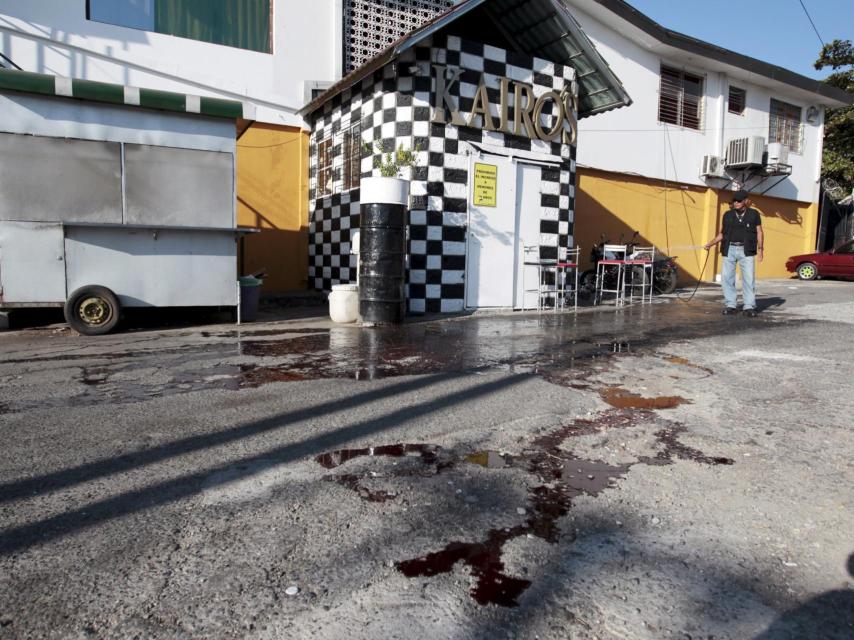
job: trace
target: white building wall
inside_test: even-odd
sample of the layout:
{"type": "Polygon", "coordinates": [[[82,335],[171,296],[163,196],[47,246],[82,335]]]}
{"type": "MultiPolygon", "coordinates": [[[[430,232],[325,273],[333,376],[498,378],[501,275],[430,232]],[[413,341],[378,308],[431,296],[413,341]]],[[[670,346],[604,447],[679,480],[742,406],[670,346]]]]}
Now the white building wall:
{"type": "Polygon", "coordinates": [[[341,0],[274,0],[273,54],[267,54],[86,20],[86,0],[0,0],[0,50],[26,71],[246,101],[255,105],[257,120],[302,127],[303,121],[294,113],[305,104],[304,82],[331,82],[341,77],[341,0]]]}
{"type": "MultiPolygon", "coordinates": [[[[679,55],[663,56],[644,47],[580,10],[572,9],[573,14],[621,81],[634,101],[631,106],[584,119],[579,122],[578,152],[577,161],[580,166],[690,184],[723,187],[727,182],[719,179],[706,180],[699,177],[704,155],[724,155],[729,140],[756,134],[768,140],[770,98],[776,98],[802,107],[804,141],[802,154],[788,154],[793,173],[767,194],[807,202],[817,202],[823,123],[823,108],[815,124],[804,122],[808,106],[820,105],[797,96],[797,92],[787,94],[721,72],[679,55]],[[704,76],[703,130],[697,131],[658,122],[658,95],[661,64],[704,76]],[[742,117],[728,113],[726,103],[730,83],[746,90],[747,109],[742,117]]],[[[781,178],[771,177],[757,189],[761,192],[781,178]]],[[[747,183],[748,188],[755,183],[754,179],[747,183]]]]}

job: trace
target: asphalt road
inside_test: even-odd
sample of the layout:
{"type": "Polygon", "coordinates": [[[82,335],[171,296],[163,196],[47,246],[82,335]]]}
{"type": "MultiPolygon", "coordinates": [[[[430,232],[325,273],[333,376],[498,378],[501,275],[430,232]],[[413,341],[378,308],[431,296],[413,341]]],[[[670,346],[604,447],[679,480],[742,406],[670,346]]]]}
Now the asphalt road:
{"type": "Polygon", "coordinates": [[[290,319],[247,325],[139,329],[100,338],[82,338],[59,325],[0,333],[0,638],[538,638],[849,639],[854,637],[854,434],[850,368],[854,358],[854,282],[760,282],[759,317],[722,317],[719,291],[706,289],[689,303],[671,297],[650,305],[555,314],[493,314],[415,321],[390,329],[333,326],[324,318],[290,309],[290,319]]]}

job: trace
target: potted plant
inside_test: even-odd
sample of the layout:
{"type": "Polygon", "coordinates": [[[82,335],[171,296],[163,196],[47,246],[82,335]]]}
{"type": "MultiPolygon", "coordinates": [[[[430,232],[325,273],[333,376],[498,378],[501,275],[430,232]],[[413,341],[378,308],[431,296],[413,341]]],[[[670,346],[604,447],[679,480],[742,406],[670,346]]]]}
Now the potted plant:
{"type": "Polygon", "coordinates": [[[377,140],[372,143],[364,143],[365,151],[373,154],[373,164],[375,168],[379,169],[380,175],[361,179],[360,188],[360,201],[364,203],[407,204],[409,192],[409,179],[412,167],[417,166],[417,150],[405,149],[401,143],[396,150],[386,151],[381,142],[377,140]]]}

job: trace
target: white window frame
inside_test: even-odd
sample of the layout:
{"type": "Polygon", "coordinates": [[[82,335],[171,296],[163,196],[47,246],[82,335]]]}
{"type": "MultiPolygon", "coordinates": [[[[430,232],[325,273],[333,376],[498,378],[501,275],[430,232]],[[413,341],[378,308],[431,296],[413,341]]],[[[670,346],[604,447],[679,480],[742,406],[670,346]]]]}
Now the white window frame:
{"type": "Polygon", "coordinates": [[[333,194],[334,180],[334,172],[333,167],[334,157],[333,150],[334,148],[332,136],[328,136],[317,143],[317,196],[321,197],[333,194]],[[324,153],[325,146],[329,151],[324,153]],[[323,163],[326,159],[326,164],[323,163]]]}
{"type": "Polygon", "coordinates": [[[803,107],[771,97],[769,104],[769,119],[768,142],[772,143],[777,142],[785,144],[790,152],[799,155],[803,153],[804,141],[804,124],[803,119],[804,111],[803,107]],[[775,114],[775,102],[780,109],[789,109],[797,111],[797,119],[792,114],[775,114]]]}
{"type": "Polygon", "coordinates": [[[343,163],[342,170],[342,191],[360,188],[362,151],[361,126],[361,122],[356,122],[343,129],[342,152],[343,163]],[[355,147],[349,146],[355,143],[355,147]]]}
{"type": "Polygon", "coordinates": [[[690,130],[704,132],[706,76],[702,74],[662,62],[660,64],[657,118],[659,122],[669,124],[690,130]],[[696,102],[697,111],[697,127],[685,124],[685,108],[686,94],[684,90],[684,82],[686,75],[700,80],[700,91],[696,102]],[[673,118],[675,122],[662,118],[663,106],[662,102],[665,98],[676,101],[676,113],[673,118]],[[671,87],[666,86],[664,81],[665,71],[679,76],[679,87],[675,89],[671,87]]]}
{"type": "Polygon", "coordinates": [[[747,91],[743,88],[734,85],[730,85],[728,89],[727,108],[728,113],[737,116],[744,116],[746,108],[747,91]],[[741,111],[733,111],[731,105],[731,99],[733,90],[742,93],[742,107],[741,111]]]}

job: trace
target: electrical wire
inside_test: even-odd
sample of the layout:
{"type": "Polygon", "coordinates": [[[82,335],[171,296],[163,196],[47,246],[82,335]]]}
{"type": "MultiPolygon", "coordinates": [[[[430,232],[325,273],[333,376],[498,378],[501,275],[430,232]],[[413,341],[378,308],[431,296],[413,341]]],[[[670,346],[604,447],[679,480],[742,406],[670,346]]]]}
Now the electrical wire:
{"type": "Polygon", "coordinates": [[[663,141],[664,145],[663,150],[663,179],[664,189],[663,193],[664,207],[665,238],[667,255],[670,255],[669,226],[667,202],[667,193],[668,189],[667,180],[667,151],[668,143],[667,124],[664,123],[663,133],[664,131],[663,141]]]}
{"type": "Polygon", "coordinates": [[[823,48],[825,46],[825,42],[819,33],[813,21],[802,0],[798,0],[811,25],[819,40],[823,48]]]}
{"type": "Polygon", "coordinates": [[[16,69],[18,70],[22,70],[22,68],[16,64],[13,60],[1,52],[0,53],[0,58],[1,58],[10,64],[16,69]]]}
{"type": "MultiPolygon", "coordinates": [[[[603,129],[583,128],[579,128],[579,134],[588,133],[614,133],[637,132],[644,132],[653,133],[661,131],[661,127],[653,128],[628,128],[624,129],[611,127],[603,129]]],[[[767,131],[767,126],[746,126],[736,127],[737,126],[715,127],[706,126],[701,129],[692,129],[682,128],[691,131],[696,131],[701,133],[718,131],[723,130],[730,131],[734,130],[755,131],[767,131]]]]}

